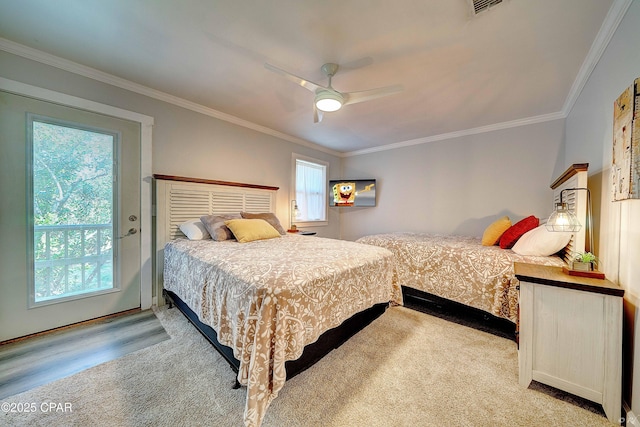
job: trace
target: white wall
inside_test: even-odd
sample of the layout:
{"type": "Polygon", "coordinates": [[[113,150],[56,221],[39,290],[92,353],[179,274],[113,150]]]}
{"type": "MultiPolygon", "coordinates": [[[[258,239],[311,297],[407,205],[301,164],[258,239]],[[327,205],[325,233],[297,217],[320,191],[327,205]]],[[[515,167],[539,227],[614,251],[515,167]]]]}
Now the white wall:
{"type": "Polygon", "coordinates": [[[420,231],[436,233],[481,236],[486,226],[502,215],[508,215],[514,222],[533,214],[545,220],[553,209],[552,193],[550,185],[556,177],[566,169],[558,170],[557,161],[563,154],[564,120],[557,120],[542,123],[390,150],[343,158],[343,178],[377,178],[378,207],[372,208],[340,208],[342,238],[352,240],[367,234],[394,231],[420,231]]]}
{"type": "Polygon", "coordinates": [[[640,1],[634,1],[631,5],[599,62],[594,70],[566,121],[566,148],[565,159],[569,162],[578,157],[585,159],[590,163],[589,174],[589,185],[594,196],[594,213],[596,217],[596,241],[597,255],[602,259],[601,267],[609,279],[620,284],[626,291],[625,314],[625,372],[623,398],[632,408],[636,415],[640,415],[640,331],[639,314],[640,300],[640,200],[613,202],[609,191],[612,156],[613,102],[640,74],[640,1]]]}

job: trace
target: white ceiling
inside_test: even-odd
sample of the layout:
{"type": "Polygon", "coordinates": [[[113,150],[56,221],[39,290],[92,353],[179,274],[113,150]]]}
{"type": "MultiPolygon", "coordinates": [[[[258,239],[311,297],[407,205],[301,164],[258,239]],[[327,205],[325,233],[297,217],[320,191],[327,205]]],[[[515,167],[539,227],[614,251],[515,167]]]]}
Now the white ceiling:
{"type": "Polygon", "coordinates": [[[468,0],[108,0],[0,0],[0,37],[112,75],[229,115],[237,122],[314,143],[339,152],[364,152],[391,144],[400,144],[508,122],[535,120],[562,112],[592,47],[608,13],[621,0],[509,0],[474,17],[468,0]],[[266,61],[319,84],[327,84],[319,68],[324,62],[335,62],[342,65],[332,84],[339,91],[357,91],[397,84],[405,86],[402,93],[368,102],[346,106],[336,113],[327,113],[321,123],[313,124],[312,93],[263,67],[266,61]]]}

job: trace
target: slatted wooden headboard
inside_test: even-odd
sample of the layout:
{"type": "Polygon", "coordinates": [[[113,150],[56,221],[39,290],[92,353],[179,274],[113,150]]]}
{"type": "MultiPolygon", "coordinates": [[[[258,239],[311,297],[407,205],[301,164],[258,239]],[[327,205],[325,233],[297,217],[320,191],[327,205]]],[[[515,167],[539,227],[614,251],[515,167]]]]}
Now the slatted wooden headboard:
{"type": "MultiPolygon", "coordinates": [[[[562,201],[567,203],[567,208],[575,214],[582,226],[580,230],[574,233],[570,242],[565,248],[563,252],[563,257],[567,262],[573,254],[587,250],[593,250],[593,248],[587,248],[587,223],[588,195],[587,191],[581,190],[566,190],[562,195],[562,201]]],[[[560,202],[560,194],[564,189],[583,188],[587,188],[588,167],[588,163],[572,164],[562,175],[551,184],[551,187],[554,191],[554,197],[553,206],[555,209],[555,204],[560,202]]]]}
{"type": "MultiPolygon", "coordinates": [[[[163,280],[164,246],[168,241],[185,236],[179,229],[179,225],[190,219],[198,218],[204,215],[217,214],[238,213],[242,211],[252,213],[275,212],[277,187],[173,176],[155,174],[156,212],[156,258],[156,289],[161,292],[163,280]]],[[[158,305],[162,304],[161,298],[158,297],[158,305]]]]}

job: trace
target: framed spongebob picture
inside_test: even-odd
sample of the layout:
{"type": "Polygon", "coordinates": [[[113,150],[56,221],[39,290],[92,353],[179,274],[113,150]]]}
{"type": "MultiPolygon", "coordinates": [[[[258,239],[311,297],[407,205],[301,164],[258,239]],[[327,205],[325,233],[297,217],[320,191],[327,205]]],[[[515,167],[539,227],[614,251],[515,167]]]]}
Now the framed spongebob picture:
{"type": "Polygon", "coordinates": [[[329,180],[329,206],[334,207],[372,207],[376,206],[376,179],[344,179],[342,180],[329,180]]]}
{"type": "Polygon", "coordinates": [[[613,201],[640,198],[640,77],[614,101],[613,146],[611,176],[611,192],[613,201]]]}

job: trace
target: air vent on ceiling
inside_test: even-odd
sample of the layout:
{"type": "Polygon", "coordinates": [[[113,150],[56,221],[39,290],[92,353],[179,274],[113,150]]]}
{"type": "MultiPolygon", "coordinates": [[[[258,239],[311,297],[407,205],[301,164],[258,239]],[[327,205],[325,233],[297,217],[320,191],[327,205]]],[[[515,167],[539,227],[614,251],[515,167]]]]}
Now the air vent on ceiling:
{"type": "Polygon", "coordinates": [[[483,11],[487,10],[496,5],[502,3],[503,0],[472,0],[473,7],[475,15],[483,11]]]}

